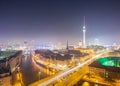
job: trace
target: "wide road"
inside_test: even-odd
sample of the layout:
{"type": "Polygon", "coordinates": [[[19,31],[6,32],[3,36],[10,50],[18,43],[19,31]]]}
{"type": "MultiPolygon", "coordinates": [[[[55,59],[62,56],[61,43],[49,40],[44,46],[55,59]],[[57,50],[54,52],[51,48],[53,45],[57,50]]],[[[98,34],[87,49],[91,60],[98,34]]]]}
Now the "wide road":
{"type": "Polygon", "coordinates": [[[47,86],[72,86],[82,78],[85,74],[89,72],[88,69],[89,71],[88,65],[83,66],[82,68],[80,68],[74,72],[68,75],[67,76],[55,81],[54,83],[49,83],[51,84],[47,86]]]}
{"type": "Polygon", "coordinates": [[[78,69],[79,68],[83,66],[89,62],[93,61],[98,58],[103,54],[106,53],[105,51],[103,52],[99,54],[98,54],[92,58],[88,60],[83,63],[82,63],[79,65],[69,70],[68,70],[61,74],[56,76],[55,77],[48,80],[42,83],[38,84],[38,86],[46,86],[51,83],[57,80],[62,77],[66,76],[71,73],[78,69]]]}

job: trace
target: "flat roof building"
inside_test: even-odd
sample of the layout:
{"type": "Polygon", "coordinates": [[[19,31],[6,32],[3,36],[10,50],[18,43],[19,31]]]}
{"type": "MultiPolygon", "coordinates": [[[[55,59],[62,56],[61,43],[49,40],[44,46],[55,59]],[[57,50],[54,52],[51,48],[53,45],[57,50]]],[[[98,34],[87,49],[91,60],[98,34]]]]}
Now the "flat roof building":
{"type": "Polygon", "coordinates": [[[93,74],[98,75],[102,77],[111,79],[120,80],[120,57],[103,57],[105,58],[100,58],[95,61],[89,65],[89,72],[93,74]]]}
{"type": "Polygon", "coordinates": [[[10,84],[12,84],[11,80],[12,82],[12,76],[11,75],[16,69],[20,64],[21,63],[22,51],[0,51],[0,86],[13,86],[10,84]]]}

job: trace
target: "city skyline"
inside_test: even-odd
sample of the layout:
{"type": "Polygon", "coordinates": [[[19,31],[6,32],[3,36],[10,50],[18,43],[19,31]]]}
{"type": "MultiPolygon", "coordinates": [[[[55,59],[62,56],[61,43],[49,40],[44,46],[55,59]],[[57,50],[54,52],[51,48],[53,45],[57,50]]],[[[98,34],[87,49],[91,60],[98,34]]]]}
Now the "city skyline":
{"type": "Polygon", "coordinates": [[[0,86],[99,86],[97,85],[104,86],[120,86],[120,42],[119,38],[120,34],[119,35],[120,29],[120,0],[0,0],[0,86]]]}
{"type": "Polygon", "coordinates": [[[46,43],[51,42],[55,43],[58,42],[66,43],[66,40],[70,40],[68,41],[72,43],[77,41],[82,40],[83,15],[84,16],[86,16],[86,31],[87,29],[86,35],[86,39],[87,43],[92,41],[96,38],[98,38],[102,44],[113,44],[114,42],[119,43],[120,43],[119,39],[120,33],[119,35],[120,27],[120,10],[119,12],[120,4],[119,6],[120,2],[119,0],[108,0],[102,1],[104,0],[98,1],[94,0],[88,1],[90,0],[79,0],[81,1],[75,0],[68,1],[66,0],[57,0],[59,1],[54,0],[48,1],[50,0],[32,1],[34,0],[26,1],[21,0],[19,1],[13,1],[15,0],[7,1],[1,0],[0,3],[0,12],[1,10],[0,19],[0,38],[1,42],[6,42],[9,40],[13,41],[16,40],[20,41],[29,40],[33,40],[38,41],[43,43],[46,42],[46,43]]]}

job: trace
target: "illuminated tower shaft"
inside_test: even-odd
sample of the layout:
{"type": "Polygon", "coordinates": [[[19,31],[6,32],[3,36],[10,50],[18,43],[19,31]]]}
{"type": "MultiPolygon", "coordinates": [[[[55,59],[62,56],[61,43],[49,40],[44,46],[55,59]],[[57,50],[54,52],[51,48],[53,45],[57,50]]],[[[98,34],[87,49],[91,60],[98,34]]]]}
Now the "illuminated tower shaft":
{"type": "Polygon", "coordinates": [[[85,17],[84,15],[84,20],[83,33],[83,48],[86,48],[86,32],[85,21],[85,17]]]}

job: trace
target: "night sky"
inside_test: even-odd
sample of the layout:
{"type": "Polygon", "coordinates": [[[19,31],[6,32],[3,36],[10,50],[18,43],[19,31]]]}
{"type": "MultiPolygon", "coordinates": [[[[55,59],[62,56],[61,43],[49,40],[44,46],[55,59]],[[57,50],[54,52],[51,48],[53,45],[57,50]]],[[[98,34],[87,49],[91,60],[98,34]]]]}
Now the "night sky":
{"type": "Polygon", "coordinates": [[[82,32],[83,20],[83,16],[86,16],[87,42],[91,42],[92,41],[96,38],[98,38],[101,44],[111,44],[115,42],[120,44],[120,0],[22,0],[0,0],[0,42],[2,42],[8,40],[33,40],[41,42],[61,42],[65,43],[67,39],[70,43],[77,42],[77,41],[82,40],[82,32]]]}

